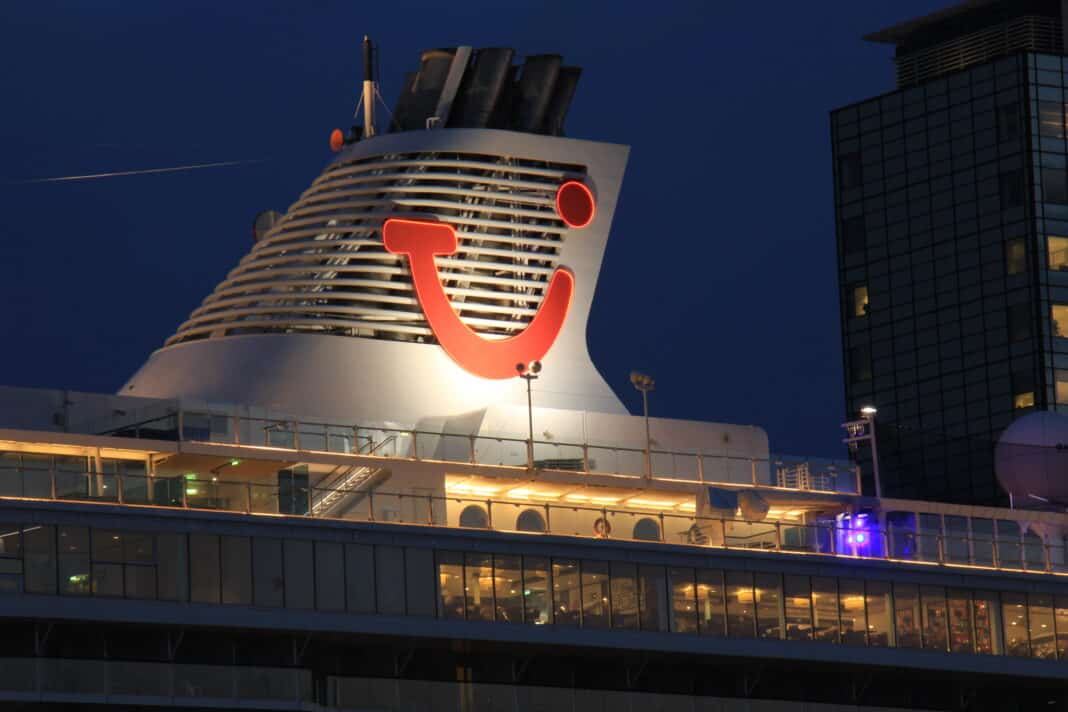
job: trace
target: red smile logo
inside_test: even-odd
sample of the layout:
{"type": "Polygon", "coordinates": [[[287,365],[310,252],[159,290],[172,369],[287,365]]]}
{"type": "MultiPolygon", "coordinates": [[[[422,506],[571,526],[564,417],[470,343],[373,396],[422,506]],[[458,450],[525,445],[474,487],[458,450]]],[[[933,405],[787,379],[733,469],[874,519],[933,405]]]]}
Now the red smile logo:
{"type": "MultiPolygon", "coordinates": [[[[574,275],[566,268],[558,267],[552,275],[539,308],[527,327],[518,335],[498,340],[488,340],[480,336],[465,324],[453,309],[438,274],[435,257],[455,254],[458,244],[455,229],[447,224],[423,220],[387,219],[383,226],[383,243],[390,253],[407,256],[416,294],[429,325],[441,346],[457,364],[472,374],[489,379],[503,379],[515,376],[517,363],[528,363],[543,358],[558,336],[568,312],[574,289],[574,275]]],[[[578,181],[567,181],[559,188],[556,195],[556,210],[561,219],[571,228],[584,228],[592,222],[595,212],[594,198],[588,187],[578,181]]]]}

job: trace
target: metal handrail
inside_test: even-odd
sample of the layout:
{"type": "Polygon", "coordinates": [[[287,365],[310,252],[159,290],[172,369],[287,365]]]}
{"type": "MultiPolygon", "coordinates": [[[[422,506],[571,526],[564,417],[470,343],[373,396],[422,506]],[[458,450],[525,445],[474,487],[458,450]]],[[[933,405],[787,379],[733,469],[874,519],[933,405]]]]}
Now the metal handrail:
{"type": "MultiPolygon", "coordinates": [[[[1068,559],[1065,547],[1023,540],[1022,529],[1019,538],[961,536],[933,533],[912,532],[914,540],[922,536],[933,541],[933,554],[908,555],[893,552],[901,529],[873,527],[867,530],[869,542],[882,542],[878,547],[866,549],[855,544],[837,545],[838,537],[851,531],[836,524],[752,521],[728,517],[710,517],[682,512],[599,507],[514,499],[367,491],[366,506],[336,518],[315,513],[310,506],[302,512],[279,512],[279,486],[245,480],[187,479],[184,475],[167,479],[146,475],[59,472],[26,468],[6,471],[26,476],[43,475],[32,489],[22,478],[18,494],[0,494],[0,499],[26,499],[239,512],[251,515],[294,516],[349,521],[381,522],[458,528],[459,513],[448,514],[449,504],[465,509],[473,505],[485,510],[484,524],[474,528],[508,532],[518,531],[517,511],[533,510],[544,516],[541,530],[525,533],[612,540],[677,543],[666,534],[684,534],[699,529],[706,539],[702,543],[690,539],[679,545],[800,555],[820,555],[973,569],[977,568],[1068,576],[1068,559]],[[947,554],[946,539],[979,543],[992,550],[989,559],[977,556],[970,545],[966,562],[947,554]],[[620,527],[619,520],[635,522],[648,518],[657,524],[657,539],[637,538],[620,527]],[[56,475],[84,478],[84,487],[56,493],[56,475]],[[159,502],[154,485],[163,481],[177,483],[181,492],[170,492],[168,502],[159,502]],[[577,531],[573,524],[578,514],[589,520],[588,532],[577,531]],[[765,532],[730,532],[736,526],[767,526],[765,532]],[[263,508],[256,504],[256,492],[266,492],[263,508]],[[784,532],[792,530],[796,535],[790,543],[784,542],[784,532]],[[766,539],[760,548],[750,546],[763,535],[766,539]],[[554,526],[560,518],[572,525],[554,526]],[[141,480],[144,488],[130,487],[141,480]],[[598,526],[598,518],[610,526],[598,526]]],[[[335,492],[340,490],[309,487],[305,504],[310,505],[317,491],[335,492]]]]}

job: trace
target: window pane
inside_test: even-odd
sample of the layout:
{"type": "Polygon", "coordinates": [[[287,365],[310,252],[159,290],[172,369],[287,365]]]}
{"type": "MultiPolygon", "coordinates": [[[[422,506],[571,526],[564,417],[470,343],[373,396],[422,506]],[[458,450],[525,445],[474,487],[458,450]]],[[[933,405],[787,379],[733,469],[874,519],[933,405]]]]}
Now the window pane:
{"type": "Polygon", "coordinates": [[[668,631],[667,599],[666,590],[666,573],[664,567],[648,566],[639,566],[639,590],[640,624],[642,630],[659,631],[668,631]]]}
{"type": "Polygon", "coordinates": [[[890,614],[892,607],[889,582],[866,582],[866,594],[868,633],[868,645],[872,647],[887,647],[893,644],[890,614]]]}
{"type": "Polygon", "coordinates": [[[135,599],[155,599],[157,595],[156,586],[156,569],[155,565],[127,564],[125,568],[125,597],[135,599]]]}
{"type": "Polygon", "coordinates": [[[702,570],[697,570],[697,591],[699,610],[699,625],[701,634],[722,638],[725,634],[726,619],[725,608],[725,594],[722,571],[716,570],[702,570]]]}
{"type": "MultiPolygon", "coordinates": [[[[434,578],[434,559],[432,550],[419,547],[405,547],[403,560],[405,569],[404,583],[406,615],[434,617],[436,609],[436,584],[434,578]]],[[[343,598],[344,584],[343,579],[339,583],[340,594],[343,598]]],[[[318,564],[319,559],[317,555],[317,577],[319,577],[318,564]]]]}
{"type": "Polygon", "coordinates": [[[945,534],[944,547],[946,560],[953,563],[964,564],[970,563],[970,557],[968,535],[968,523],[966,517],[946,515],[944,519],[945,534]]]}
{"type": "Polygon", "coordinates": [[[809,580],[807,576],[785,575],[784,583],[786,636],[788,640],[798,640],[807,641],[812,639],[811,593],[809,580]]]}
{"type": "Polygon", "coordinates": [[[1011,656],[1028,657],[1030,653],[1028,638],[1027,613],[1024,594],[1012,593],[1001,593],[1002,609],[1003,635],[1007,654],[1011,656]]]}
{"type": "Polygon", "coordinates": [[[610,582],[608,562],[581,561],[582,608],[582,626],[590,628],[607,628],[609,624],[609,594],[610,582]]]}
{"type": "Polygon", "coordinates": [[[75,595],[84,595],[90,593],[90,562],[89,557],[90,545],[88,528],[82,527],[59,527],[58,542],[58,555],[60,590],[60,594],[75,595]]]}
{"type": "Polygon", "coordinates": [[[188,600],[189,593],[188,586],[188,571],[187,538],[182,534],[161,533],[156,536],[156,545],[158,553],[158,595],[161,600],[182,601],[188,600]]]}
{"type": "Polygon", "coordinates": [[[248,605],[252,604],[252,577],[250,543],[248,537],[223,536],[221,540],[222,558],[222,590],[221,594],[222,602],[226,604],[248,605]]]}
{"type": "Polygon", "coordinates": [[[728,636],[732,638],[754,638],[756,634],[755,629],[755,620],[753,578],[751,573],[745,572],[726,572],[726,594],[727,628],[728,636]]]}
{"type": "Polygon", "coordinates": [[[124,561],[123,549],[121,532],[117,531],[98,529],[93,529],[92,534],[92,557],[94,562],[107,562],[118,563],[124,561]]]}
{"type": "Polygon", "coordinates": [[[895,622],[895,635],[898,647],[917,648],[922,647],[922,639],[920,633],[920,612],[918,590],[915,585],[907,584],[894,584],[895,622]]]}
{"type": "Polygon", "coordinates": [[[1062,237],[1049,235],[1047,239],[1048,257],[1049,269],[1054,270],[1063,271],[1068,270],[1068,237],[1062,237]]]}
{"type": "Polygon", "coordinates": [[[920,591],[921,595],[921,607],[923,630],[924,648],[927,649],[944,651],[948,649],[948,630],[945,591],[942,587],[932,586],[922,586],[920,591]]]}
{"type": "Polygon", "coordinates": [[[975,564],[980,565],[992,566],[994,562],[993,553],[994,542],[993,527],[993,521],[989,519],[971,518],[970,522],[971,526],[972,555],[975,564]]]}
{"type": "Polygon", "coordinates": [[[335,542],[314,542],[316,584],[315,588],[316,600],[316,606],[317,610],[340,611],[345,610],[345,573],[343,544],[335,542]]]}
{"type": "Polygon", "coordinates": [[[851,301],[851,315],[855,317],[862,317],[867,315],[869,306],[869,299],[868,288],[865,283],[860,285],[855,285],[852,290],[851,301]]]}
{"type": "Polygon", "coordinates": [[[784,624],[782,616],[782,583],[780,574],[756,573],[755,578],[755,592],[758,637],[768,639],[782,639],[784,624]]]}
{"type": "MultiPolygon", "coordinates": [[[[283,571],[285,602],[285,608],[310,609],[314,608],[314,595],[313,591],[314,573],[314,568],[312,542],[308,541],[288,540],[283,540],[283,571]]],[[[397,577],[403,587],[403,575],[397,577]]],[[[400,600],[403,607],[403,593],[400,591],[400,600]]]]}
{"type": "Polygon", "coordinates": [[[1020,530],[1017,522],[1005,520],[996,520],[997,532],[997,555],[1000,566],[1006,568],[1022,568],[1021,553],[1020,530]]]}
{"type": "MultiPolygon", "coordinates": [[[[374,545],[374,558],[375,604],[377,613],[401,615],[406,614],[406,582],[404,548],[396,546],[374,545]]],[[[287,582],[287,606],[289,605],[287,582]]],[[[288,580],[289,571],[287,566],[286,576],[288,580]]]]}
{"type": "Polygon", "coordinates": [[[1054,336],[1062,338],[1068,337],[1068,305],[1053,304],[1051,308],[1052,310],[1053,330],[1054,336]]]}
{"type": "Polygon", "coordinates": [[[839,583],[840,616],[841,626],[841,641],[845,644],[863,646],[867,644],[867,623],[865,613],[864,581],[845,579],[841,579],[839,583]]]}
{"type": "Polygon", "coordinates": [[[685,568],[673,568],[669,570],[672,593],[672,631],[682,633],[698,633],[695,582],[695,574],[693,569],[685,568]]]}
{"type": "Polygon", "coordinates": [[[506,556],[494,555],[494,590],[496,605],[496,621],[501,622],[523,623],[523,587],[521,561],[519,556],[506,556]]]}
{"type": "Polygon", "coordinates": [[[838,618],[839,612],[837,582],[834,578],[812,577],[812,592],[814,623],[813,627],[815,640],[819,641],[837,643],[838,639],[839,622],[838,618]]]}
{"type": "Polygon", "coordinates": [[[997,594],[988,592],[974,592],[973,597],[973,614],[975,637],[975,652],[982,654],[1002,655],[1000,613],[1000,606],[997,594]]]}
{"type": "Polygon", "coordinates": [[[92,567],[92,591],[95,596],[123,597],[123,564],[102,563],[98,564],[94,563],[92,567]]]}
{"type": "Polygon", "coordinates": [[[551,612],[549,577],[549,565],[547,559],[532,557],[523,557],[524,572],[523,576],[524,612],[524,621],[529,624],[541,625],[550,623],[550,610],[551,612]]]}
{"type": "Polygon", "coordinates": [[[1068,659],[1068,596],[1057,596],[1055,610],[1055,625],[1057,633],[1057,645],[1058,657],[1061,661],[1068,659]]]}
{"type": "Polygon", "coordinates": [[[1055,397],[1057,405],[1068,405],[1068,370],[1062,369],[1055,369],[1055,397]]]}
{"type": "Polygon", "coordinates": [[[1028,617],[1031,651],[1032,657],[1047,659],[1056,659],[1056,640],[1054,627],[1053,604],[1052,597],[1048,595],[1030,593],[1028,597],[1028,617]]]}
{"type": "Polygon", "coordinates": [[[613,628],[635,630],[639,628],[639,608],[636,565],[622,562],[611,562],[611,612],[613,628]]]}
{"type": "Polygon", "coordinates": [[[463,554],[459,552],[440,552],[436,552],[440,596],[439,617],[450,619],[457,619],[461,620],[465,618],[465,609],[463,567],[463,554]]]}
{"type": "Polygon", "coordinates": [[[466,611],[468,620],[494,621],[492,556],[488,554],[474,553],[467,552],[465,556],[464,579],[464,587],[466,599],[466,611]]]}
{"type": "Polygon", "coordinates": [[[1044,202],[1050,203],[1063,204],[1068,203],[1068,182],[1066,182],[1066,173],[1064,168],[1051,168],[1047,167],[1042,169],[1041,173],[1042,177],[1042,185],[1044,196],[1044,202]]]}
{"type": "MultiPolygon", "coordinates": [[[[376,611],[376,590],[374,552],[374,546],[369,544],[345,543],[346,596],[346,609],[351,612],[372,613],[376,611]]],[[[462,558],[456,562],[462,565],[462,558]]]]}
{"type": "Polygon", "coordinates": [[[553,590],[554,624],[576,626],[580,624],[581,609],[580,584],[578,565],[577,560],[567,560],[553,559],[553,590]]]}
{"type": "Polygon", "coordinates": [[[279,607],[284,606],[284,584],[282,560],[282,544],[280,539],[258,537],[253,539],[252,547],[253,557],[254,605],[258,606],[279,607]]]}
{"type": "Polygon", "coordinates": [[[214,535],[200,534],[189,534],[190,558],[190,594],[192,602],[213,603],[220,603],[220,554],[218,537],[214,535]]]}
{"type": "Polygon", "coordinates": [[[951,652],[960,653],[973,653],[972,633],[973,629],[971,595],[969,591],[950,589],[947,594],[947,600],[949,627],[949,646],[951,652]]]}
{"type": "Polygon", "coordinates": [[[1010,275],[1022,274],[1026,272],[1026,242],[1021,238],[1006,241],[1005,245],[1006,272],[1010,275]]]}
{"type": "Polygon", "coordinates": [[[1055,138],[1065,138],[1065,125],[1063,107],[1062,102],[1039,101],[1038,106],[1040,135],[1055,138]]]}
{"type": "Polygon", "coordinates": [[[27,593],[55,594],[57,573],[54,537],[54,528],[49,525],[33,525],[25,527],[23,535],[25,575],[24,587],[27,593]]]}

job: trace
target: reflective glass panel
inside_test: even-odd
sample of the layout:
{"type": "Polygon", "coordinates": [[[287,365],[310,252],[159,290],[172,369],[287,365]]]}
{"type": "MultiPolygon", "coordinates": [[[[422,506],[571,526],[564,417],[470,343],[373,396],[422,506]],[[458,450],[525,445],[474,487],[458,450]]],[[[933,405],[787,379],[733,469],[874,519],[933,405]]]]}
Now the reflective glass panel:
{"type": "Polygon", "coordinates": [[[923,630],[924,649],[947,651],[948,645],[948,624],[945,591],[941,586],[921,586],[921,607],[923,630]]]}
{"type": "Polygon", "coordinates": [[[693,569],[685,568],[673,568],[669,570],[672,593],[672,608],[671,631],[681,633],[698,633],[698,620],[696,598],[695,573],[693,569]]]}
{"type": "Polygon", "coordinates": [[[727,629],[729,637],[742,639],[755,637],[755,608],[753,578],[751,573],[745,572],[726,572],[726,595],[727,629]]]}
{"type": "Polygon", "coordinates": [[[782,603],[781,576],[777,574],[757,573],[754,579],[755,586],[754,590],[757,619],[757,629],[758,637],[769,639],[782,639],[784,624],[782,616],[782,603]]]}
{"type": "Polygon", "coordinates": [[[834,578],[820,577],[811,578],[812,586],[813,620],[814,639],[818,641],[838,643],[839,622],[838,618],[839,612],[837,582],[834,578]]]}
{"type": "Polygon", "coordinates": [[[862,646],[867,644],[867,625],[865,609],[864,581],[849,579],[840,579],[839,584],[840,618],[841,628],[841,642],[845,644],[862,646]]]}
{"type": "Polygon", "coordinates": [[[866,597],[868,632],[868,645],[872,647],[887,647],[893,644],[893,630],[891,624],[892,601],[889,582],[869,581],[866,585],[866,597]]]}
{"type": "Polygon", "coordinates": [[[474,553],[467,552],[465,556],[464,579],[464,586],[466,601],[467,620],[494,621],[492,556],[488,554],[474,553]]]}
{"type": "Polygon", "coordinates": [[[639,607],[637,581],[637,569],[636,565],[623,562],[611,562],[611,615],[613,628],[637,630],[639,626],[639,607]]]}
{"type": "Polygon", "coordinates": [[[506,556],[494,555],[494,586],[496,606],[496,621],[501,622],[510,622],[521,623],[523,619],[523,592],[522,571],[520,557],[516,555],[506,556]]]}
{"type": "Polygon", "coordinates": [[[609,628],[609,600],[610,586],[609,567],[607,562],[591,561],[585,560],[581,562],[582,586],[582,626],[590,628],[609,628]]]}
{"type": "Polygon", "coordinates": [[[1006,592],[1001,594],[1002,609],[1003,636],[1007,655],[1027,658],[1030,654],[1028,631],[1026,601],[1024,594],[1006,592]]]}
{"type": "Polygon", "coordinates": [[[541,625],[550,623],[551,602],[549,583],[549,565],[547,559],[535,557],[523,557],[523,573],[524,621],[529,624],[541,625]]]}
{"type": "Polygon", "coordinates": [[[973,609],[970,592],[950,588],[947,593],[947,606],[949,629],[949,647],[951,652],[960,653],[973,653],[973,628],[972,615],[973,609]]]}
{"type": "Polygon", "coordinates": [[[980,654],[1002,654],[1000,614],[1001,610],[998,595],[992,592],[973,592],[973,613],[975,644],[975,651],[980,654]]]}
{"type": "Polygon", "coordinates": [[[920,609],[918,588],[911,584],[894,584],[895,624],[895,635],[898,647],[913,648],[918,648],[922,646],[922,639],[920,631],[920,609]]]}
{"type": "Polygon", "coordinates": [[[808,576],[786,575],[784,579],[784,590],[786,637],[790,640],[812,640],[812,635],[811,591],[808,576]]]}
{"type": "Polygon", "coordinates": [[[581,618],[581,592],[578,562],[574,560],[553,559],[553,594],[554,624],[559,625],[579,626],[581,618]]]}
{"type": "Polygon", "coordinates": [[[1047,659],[1057,659],[1057,642],[1055,632],[1052,595],[1029,593],[1028,598],[1028,621],[1031,650],[1032,657],[1047,659]]]}
{"type": "Polygon", "coordinates": [[[698,569],[697,574],[697,593],[699,609],[699,626],[701,634],[718,637],[724,636],[726,623],[723,575],[721,571],[698,569]]]}

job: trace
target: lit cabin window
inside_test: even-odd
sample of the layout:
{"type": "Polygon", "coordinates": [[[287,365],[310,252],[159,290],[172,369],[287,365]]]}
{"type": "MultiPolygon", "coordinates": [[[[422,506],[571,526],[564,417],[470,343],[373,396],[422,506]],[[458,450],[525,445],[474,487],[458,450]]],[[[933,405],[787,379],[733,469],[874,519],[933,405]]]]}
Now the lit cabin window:
{"type": "Polygon", "coordinates": [[[1068,338],[1068,305],[1054,304],[1051,308],[1052,325],[1053,335],[1059,338],[1068,338]]]}

